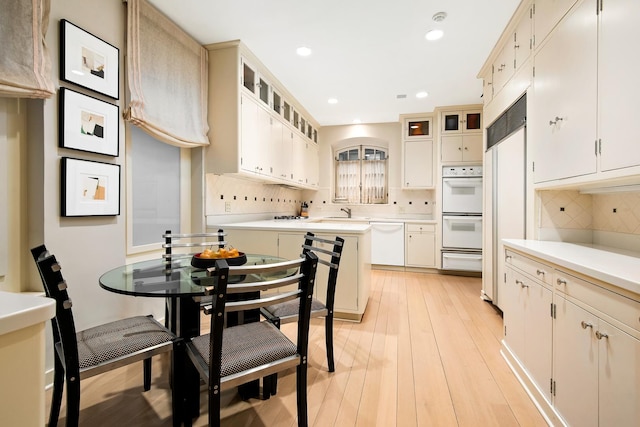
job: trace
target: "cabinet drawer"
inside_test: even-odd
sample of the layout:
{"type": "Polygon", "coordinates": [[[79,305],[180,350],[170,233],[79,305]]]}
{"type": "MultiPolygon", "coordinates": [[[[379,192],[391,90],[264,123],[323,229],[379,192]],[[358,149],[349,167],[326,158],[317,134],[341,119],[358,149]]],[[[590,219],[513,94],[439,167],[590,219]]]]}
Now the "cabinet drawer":
{"type": "Polygon", "coordinates": [[[556,292],[563,293],[592,307],[599,311],[608,315],[635,330],[640,332],[640,302],[631,299],[594,284],[571,275],[561,270],[555,270],[555,284],[556,292]]]}
{"type": "Polygon", "coordinates": [[[434,224],[414,224],[408,223],[404,225],[407,232],[435,232],[436,230],[436,225],[434,224]]]}
{"type": "Polygon", "coordinates": [[[505,250],[505,262],[515,268],[529,275],[550,286],[553,286],[553,268],[550,266],[542,263],[509,250],[505,250]]]}

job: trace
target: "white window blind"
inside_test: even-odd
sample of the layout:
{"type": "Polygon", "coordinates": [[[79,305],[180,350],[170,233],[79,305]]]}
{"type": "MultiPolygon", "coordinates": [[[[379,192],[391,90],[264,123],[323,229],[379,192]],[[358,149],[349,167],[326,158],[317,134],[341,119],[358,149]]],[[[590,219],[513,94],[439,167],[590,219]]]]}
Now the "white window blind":
{"type": "Polygon", "coordinates": [[[159,140],[175,146],[186,148],[209,145],[207,117],[208,77],[207,50],[145,0],[127,0],[128,8],[127,37],[127,71],[130,101],[124,113],[126,119],[159,140]]]}
{"type": "Polygon", "coordinates": [[[7,97],[49,98],[56,92],[51,76],[51,62],[46,44],[44,40],[49,22],[50,0],[3,0],[1,4],[0,21],[0,44],[2,53],[0,55],[0,96],[7,97]]]}

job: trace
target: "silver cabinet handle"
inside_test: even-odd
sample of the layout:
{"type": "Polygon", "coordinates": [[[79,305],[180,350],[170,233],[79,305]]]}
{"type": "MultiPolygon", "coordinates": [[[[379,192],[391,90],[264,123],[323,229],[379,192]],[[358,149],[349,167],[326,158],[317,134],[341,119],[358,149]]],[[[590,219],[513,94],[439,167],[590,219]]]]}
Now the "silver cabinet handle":
{"type": "Polygon", "coordinates": [[[505,256],[505,261],[507,262],[511,260],[512,258],[512,256],[508,255],[505,256]]]}
{"type": "Polygon", "coordinates": [[[557,284],[560,285],[565,285],[568,283],[563,279],[558,278],[557,280],[557,284]]]}
{"type": "Polygon", "coordinates": [[[605,333],[601,333],[600,331],[596,331],[595,335],[600,341],[603,338],[608,338],[608,335],[605,333]]]}
{"type": "Polygon", "coordinates": [[[593,326],[592,324],[584,321],[581,321],[581,326],[583,329],[592,328],[593,326]]]}
{"type": "Polygon", "coordinates": [[[550,120],[549,123],[550,126],[554,125],[561,121],[563,121],[563,118],[557,116],[556,115],[555,120],[550,120]]]}
{"type": "Polygon", "coordinates": [[[522,287],[520,288],[525,288],[529,287],[529,286],[525,284],[525,283],[521,281],[516,279],[515,282],[515,283],[520,285],[522,287]]]}
{"type": "Polygon", "coordinates": [[[537,275],[544,275],[547,273],[543,270],[541,270],[537,269],[536,272],[537,275]]]}

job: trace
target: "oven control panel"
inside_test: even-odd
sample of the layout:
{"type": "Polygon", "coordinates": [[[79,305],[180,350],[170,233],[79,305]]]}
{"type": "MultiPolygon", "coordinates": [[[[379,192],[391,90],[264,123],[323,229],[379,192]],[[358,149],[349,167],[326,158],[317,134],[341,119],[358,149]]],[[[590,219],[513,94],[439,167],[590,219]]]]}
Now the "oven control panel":
{"type": "Polygon", "coordinates": [[[477,166],[453,166],[443,167],[443,177],[482,177],[482,165],[477,166]]]}

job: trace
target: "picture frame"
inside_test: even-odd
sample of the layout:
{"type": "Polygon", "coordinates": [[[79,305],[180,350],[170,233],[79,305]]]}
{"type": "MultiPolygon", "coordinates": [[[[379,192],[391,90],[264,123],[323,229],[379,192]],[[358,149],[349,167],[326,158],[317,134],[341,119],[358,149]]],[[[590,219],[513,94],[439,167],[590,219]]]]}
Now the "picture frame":
{"type": "Polygon", "coordinates": [[[119,49],[66,20],[62,19],[60,23],[60,76],[61,80],[89,89],[115,99],[119,99],[119,49]]]}
{"type": "Polygon", "coordinates": [[[118,157],[119,153],[119,107],[115,105],[61,86],[59,93],[59,147],[118,157]]]}
{"type": "Polygon", "coordinates": [[[61,157],[61,217],[99,216],[111,216],[120,215],[120,165],[79,159],[67,157],[61,157]]]}

